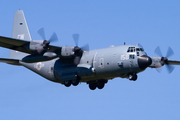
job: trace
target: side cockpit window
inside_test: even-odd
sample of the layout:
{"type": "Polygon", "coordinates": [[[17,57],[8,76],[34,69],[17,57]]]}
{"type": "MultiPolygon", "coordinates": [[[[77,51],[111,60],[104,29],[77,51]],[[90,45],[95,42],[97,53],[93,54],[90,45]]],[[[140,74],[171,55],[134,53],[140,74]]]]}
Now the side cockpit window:
{"type": "Polygon", "coordinates": [[[129,47],[127,51],[128,52],[135,52],[135,47],[129,47]]]}
{"type": "Polygon", "coordinates": [[[144,51],[144,49],[142,48],[136,48],[137,53],[139,51],[144,51]]]}
{"type": "Polygon", "coordinates": [[[139,49],[142,51],[144,51],[144,49],[142,48],[139,49]]]}

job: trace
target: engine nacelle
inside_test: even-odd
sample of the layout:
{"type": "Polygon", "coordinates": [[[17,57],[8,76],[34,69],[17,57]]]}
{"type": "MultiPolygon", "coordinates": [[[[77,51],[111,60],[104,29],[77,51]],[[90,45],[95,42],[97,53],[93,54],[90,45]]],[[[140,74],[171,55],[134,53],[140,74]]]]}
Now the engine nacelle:
{"type": "Polygon", "coordinates": [[[63,46],[61,50],[61,56],[66,57],[70,57],[74,56],[74,47],[72,46],[63,46]]]}
{"type": "Polygon", "coordinates": [[[44,50],[45,50],[44,45],[44,40],[38,40],[34,41],[31,41],[29,45],[29,49],[37,52],[40,53],[44,50]]]}
{"type": "Polygon", "coordinates": [[[158,68],[163,66],[164,64],[162,62],[162,57],[151,57],[152,61],[152,64],[148,67],[154,68],[158,68]]]}

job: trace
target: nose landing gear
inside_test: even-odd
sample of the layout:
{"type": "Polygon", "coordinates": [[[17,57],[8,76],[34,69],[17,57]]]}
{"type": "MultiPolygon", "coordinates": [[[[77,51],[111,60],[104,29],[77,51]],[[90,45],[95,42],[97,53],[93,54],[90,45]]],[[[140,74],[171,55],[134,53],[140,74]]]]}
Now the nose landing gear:
{"type": "Polygon", "coordinates": [[[129,74],[128,79],[129,77],[129,81],[130,80],[136,81],[137,79],[137,74],[133,73],[134,74],[129,74]]]}

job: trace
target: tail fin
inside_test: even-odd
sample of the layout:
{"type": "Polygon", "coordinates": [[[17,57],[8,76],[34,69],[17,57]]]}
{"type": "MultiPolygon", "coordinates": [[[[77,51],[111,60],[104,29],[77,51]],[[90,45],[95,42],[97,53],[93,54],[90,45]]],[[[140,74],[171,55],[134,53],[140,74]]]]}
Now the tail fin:
{"type": "MultiPolygon", "coordinates": [[[[13,38],[22,39],[28,41],[32,40],[30,35],[28,27],[26,21],[24,14],[22,10],[17,10],[19,11],[16,11],[14,18],[13,24],[12,37],[13,38]]],[[[27,55],[26,53],[18,52],[19,51],[10,50],[9,58],[14,59],[21,59],[27,55]]]]}

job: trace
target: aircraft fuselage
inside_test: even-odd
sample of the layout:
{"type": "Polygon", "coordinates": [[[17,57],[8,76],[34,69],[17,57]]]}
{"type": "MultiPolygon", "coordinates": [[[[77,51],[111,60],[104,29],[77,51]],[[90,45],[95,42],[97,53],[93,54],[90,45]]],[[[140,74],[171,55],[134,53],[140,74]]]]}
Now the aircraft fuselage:
{"type": "Polygon", "coordinates": [[[21,62],[21,64],[33,71],[50,80],[54,82],[62,83],[65,81],[76,79],[77,76],[81,77],[80,82],[89,82],[99,80],[107,80],[112,79],[116,77],[128,78],[129,74],[136,74],[144,70],[140,68],[138,63],[138,59],[141,55],[142,56],[147,54],[142,50],[137,50],[141,48],[139,46],[129,45],[125,45],[121,46],[112,46],[108,48],[93,50],[88,51],[84,51],[83,55],[81,58],[80,64],[76,65],[74,65],[72,60],[70,59],[60,59],[56,59],[49,61],[45,62],[31,63],[27,63],[21,62]],[[132,50],[127,51],[130,47],[132,50]]]}

